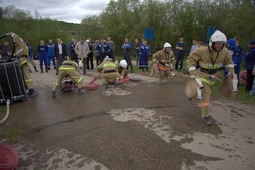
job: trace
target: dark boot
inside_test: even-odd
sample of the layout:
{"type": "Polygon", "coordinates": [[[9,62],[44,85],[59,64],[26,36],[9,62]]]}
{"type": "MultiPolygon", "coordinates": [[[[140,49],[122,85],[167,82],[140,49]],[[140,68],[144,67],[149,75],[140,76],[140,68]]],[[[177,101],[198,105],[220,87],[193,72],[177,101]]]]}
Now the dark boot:
{"type": "Polygon", "coordinates": [[[83,88],[79,88],[78,91],[78,95],[81,95],[85,93],[85,90],[83,88]]]}
{"type": "Polygon", "coordinates": [[[46,72],[48,72],[48,67],[46,65],[45,68],[46,72]]]}
{"type": "Polygon", "coordinates": [[[38,91],[37,93],[33,88],[31,90],[30,88],[27,94],[28,98],[30,98],[38,95],[38,91]]]}
{"type": "Polygon", "coordinates": [[[37,66],[34,66],[35,72],[38,72],[37,68],[35,67],[37,66]]]}
{"type": "Polygon", "coordinates": [[[41,72],[42,74],[43,72],[43,66],[40,66],[41,72]]]}
{"type": "Polygon", "coordinates": [[[133,73],[133,66],[131,64],[130,69],[131,67],[131,73],[133,73]]]}
{"type": "Polygon", "coordinates": [[[204,117],[205,124],[208,126],[212,125],[213,121],[212,123],[212,117],[210,116],[206,117],[204,117]]]}
{"type": "Polygon", "coordinates": [[[52,91],[52,98],[56,98],[56,91],[52,91]]]}

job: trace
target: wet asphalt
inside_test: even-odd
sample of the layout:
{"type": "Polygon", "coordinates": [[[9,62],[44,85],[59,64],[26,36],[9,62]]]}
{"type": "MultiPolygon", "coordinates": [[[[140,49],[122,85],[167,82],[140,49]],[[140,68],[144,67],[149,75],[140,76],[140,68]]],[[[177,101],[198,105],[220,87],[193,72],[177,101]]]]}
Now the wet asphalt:
{"type": "MultiPolygon", "coordinates": [[[[173,170],[198,168],[203,169],[214,169],[213,167],[204,165],[197,164],[197,162],[210,162],[225,161],[221,156],[211,156],[191,151],[194,149],[182,147],[186,144],[190,143],[194,140],[192,135],[199,133],[218,137],[224,133],[218,124],[216,119],[213,126],[209,127],[204,125],[203,120],[200,116],[200,109],[193,100],[191,103],[186,97],[184,91],[184,82],[172,78],[166,84],[140,82],[123,85],[117,89],[112,87],[106,91],[102,86],[98,89],[94,90],[87,90],[85,94],[81,96],[77,95],[76,92],[58,93],[55,99],[51,99],[50,88],[38,88],[40,95],[25,102],[21,102],[11,105],[11,114],[7,122],[0,127],[0,141],[8,144],[16,149],[20,157],[20,162],[17,169],[74,169],[85,169],[133,170],[173,170]],[[18,135],[11,139],[7,137],[12,129],[18,129],[18,135]]],[[[194,147],[198,147],[209,141],[202,141],[194,147]]],[[[252,137],[250,145],[254,146],[252,137]]],[[[248,167],[254,168],[254,164],[247,166],[248,167]]]]}

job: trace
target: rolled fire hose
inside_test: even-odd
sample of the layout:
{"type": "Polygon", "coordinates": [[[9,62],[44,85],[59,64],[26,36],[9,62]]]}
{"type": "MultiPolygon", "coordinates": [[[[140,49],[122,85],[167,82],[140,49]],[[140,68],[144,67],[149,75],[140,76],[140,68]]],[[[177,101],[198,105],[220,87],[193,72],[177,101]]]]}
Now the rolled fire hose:
{"type": "Polygon", "coordinates": [[[9,106],[10,104],[10,99],[7,99],[6,104],[6,109],[7,107],[6,112],[6,114],[2,120],[1,119],[0,124],[2,124],[8,119],[10,112],[9,106]]]}

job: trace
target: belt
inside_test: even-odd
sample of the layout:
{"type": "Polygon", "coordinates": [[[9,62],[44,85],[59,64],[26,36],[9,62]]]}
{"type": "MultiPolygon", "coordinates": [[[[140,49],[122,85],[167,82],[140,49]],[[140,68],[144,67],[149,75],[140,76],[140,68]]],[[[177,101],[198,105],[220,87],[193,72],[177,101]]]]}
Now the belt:
{"type": "Polygon", "coordinates": [[[68,63],[63,63],[60,65],[67,65],[74,66],[72,64],[68,63]]]}
{"type": "Polygon", "coordinates": [[[163,65],[168,64],[169,64],[169,62],[165,62],[165,63],[161,61],[158,62],[163,65]]]}
{"type": "Polygon", "coordinates": [[[25,57],[23,58],[29,58],[25,55],[20,56],[16,57],[18,59],[25,57]]]}
{"type": "Polygon", "coordinates": [[[208,74],[214,74],[221,70],[220,68],[218,69],[210,69],[200,68],[200,71],[208,74]]]}
{"type": "Polygon", "coordinates": [[[109,73],[118,72],[116,70],[105,70],[104,73],[109,73]]]}

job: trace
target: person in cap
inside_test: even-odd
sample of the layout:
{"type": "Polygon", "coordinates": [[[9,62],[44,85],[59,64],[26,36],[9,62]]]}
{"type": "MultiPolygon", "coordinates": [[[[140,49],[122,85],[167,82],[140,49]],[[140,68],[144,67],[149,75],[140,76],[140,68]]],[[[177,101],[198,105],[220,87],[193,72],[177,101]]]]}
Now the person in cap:
{"type": "Polygon", "coordinates": [[[159,70],[160,78],[159,76],[160,82],[161,83],[162,83],[166,82],[169,75],[173,69],[173,67],[172,62],[173,62],[175,58],[174,59],[174,54],[172,50],[171,49],[171,44],[167,42],[166,42],[163,47],[163,50],[160,50],[153,54],[153,66],[154,68],[156,64],[159,70]]]}
{"type": "Polygon", "coordinates": [[[112,61],[112,59],[107,56],[106,56],[101,64],[96,67],[97,72],[101,73],[100,74],[100,76],[99,76],[103,82],[103,86],[104,84],[106,89],[107,89],[108,85],[112,83],[116,85],[114,86],[117,87],[119,83],[120,76],[118,71],[117,68],[117,64],[112,61]]]}
{"type": "Polygon", "coordinates": [[[86,92],[85,91],[83,88],[83,78],[79,71],[79,67],[77,63],[75,61],[71,60],[68,57],[68,60],[65,60],[59,68],[59,72],[56,83],[54,85],[52,91],[52,98],[55,98],[56,96],[56,90],[59,86],[61,81],[65,76],[69,75],[73,80],[78,88],[78,95],[81,95],[86,92]]]}
{"type": "Polygon", "coordinates": [[[32,79],[29,72],[30,66],[30,62],[28,58],[29,54],[29,50],[27,45],[23,40],[23,39],[16,34],[11,32],[12,33],[7,33],[7,35],[12,37],[12,38],[15,43],[15,51],[14,56],[19,60],[19,64],[21,68],[23,75],[25,87],[29,90],[27,94],[29,98],[32,97],[39,95],[37,94],[39,93],[35,91],[33,87],[32,80],[32,79]]]}
{"type": "Polygon", "coordinates": [[[209,113],[209,108],[211,93],[211,86],[216,83],[214,82],[216,81],[215,76],[219,71],[223,63],[228,70],[228,74],[233,76],[234,69],[234,65],[232,59],[232,58],[227,48],[225,48],[225,45],[227,41],[225,34],[218,30],[216,30],[214,34],[211,37],[208,46],[203,46],[199,48],[189,55],[187,59],[187,66],[191,76],[191,78],[199,78],[201,81],[203,85],[202,92],[201,115],[204,119],[206,125],[211,125],[212,123],[212,118],[210,114],[209,113]],[[197,63],[199,64],[200,68],[201,69],[196,70],[197,63]]]}
{"type": "Polygon", "coordinates": [[[87,59],[88,55],[90,52],[89,46],[87,42],[84,42],[84,38],[80,38],[80,41],[75,45],[75,49],[74,49],[76,53],[78,56],[78,58],[82,60],[83,66],[83,75],[87,75],[86,74],[87,65],[86,67],[87,62],[87,59]]]}
{"type": "Polygon", "coordinates": [[[250,89],[251,91],[253,85],[254,75],[252,74],[253,68],[255,64],[255,38],[254,40],[250,40],[248,43],[249,49],[246,54],[245,57],[245,63],[247,72],[246,87],[246,91],[249,92],[250,92],[250,89]]]}
{"type": "Polygon", "coordinates": [[[90,52],[86,55],[88,56],[87,59],[87,70],[91,70],[89,69],[94,70],[93,57],[93,45],[90,40],[91,39],[87,39],[86,42],[87,44],[88,42],[90,52]]]}

